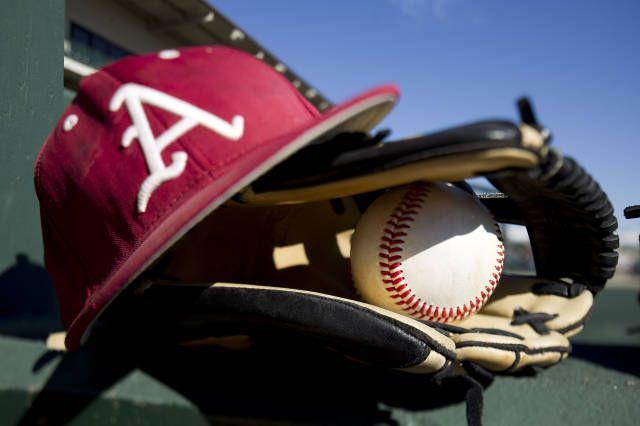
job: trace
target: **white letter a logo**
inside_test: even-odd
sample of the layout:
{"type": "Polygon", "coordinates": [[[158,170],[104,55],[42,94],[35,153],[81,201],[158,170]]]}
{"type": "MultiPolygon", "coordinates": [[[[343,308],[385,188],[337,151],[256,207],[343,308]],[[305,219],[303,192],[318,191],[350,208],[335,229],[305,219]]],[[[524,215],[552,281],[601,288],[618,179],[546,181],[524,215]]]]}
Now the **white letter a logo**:
{"type": "Polygon", "coordinates": [[[230,140],[238,140],[244,133],[244,120],[242,116],[237,115],[232,118],[231,124],[208,112],[179,99],[148,87],[132,83],[128,83],[119,88],[114,94],[110,102],[110,111],[118,111],[125,103],[133,124],[123,133],[121,142],[123,147],[129,147],[134,139],[138,140],[145,158],[150,175],[142,182],[137,198],[137,208],[140,213],[145,212],[149,199],[154,191],[164,182],[176,178],[185,170],[187,155],[185,151],[176,152],[171,155],[172,162],[168,166],[162,161],[161,152],[170,144],[197,125],[201,125],[230,140]],[[149,122],[142,106],[143,102],[155,106],[183,117],[155,139],[153,134],[149,122]]]}

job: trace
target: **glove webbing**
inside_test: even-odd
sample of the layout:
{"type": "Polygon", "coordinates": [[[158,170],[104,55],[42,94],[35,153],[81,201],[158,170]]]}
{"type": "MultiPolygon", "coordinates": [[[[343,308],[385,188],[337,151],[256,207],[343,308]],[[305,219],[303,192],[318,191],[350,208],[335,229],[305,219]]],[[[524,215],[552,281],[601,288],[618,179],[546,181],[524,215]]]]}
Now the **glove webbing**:
{"type": "Polygon", "coordinates": [[[491,198],[483,201],[489,205],[498,220],[526,225],[529,235],[537,273],[540,277],[558,280],[567,278],[585,285],[594,293],[600,291],[608,279],[613,276],[618,257],[617,250],[619,242],[616,234],[617,224],[611,203],[596,181],[579,165],[572,158],[563,157],[551,150],[547,161],[535,169],[499,172],[489,177],[490,182],[510,198],[491,198]]]}

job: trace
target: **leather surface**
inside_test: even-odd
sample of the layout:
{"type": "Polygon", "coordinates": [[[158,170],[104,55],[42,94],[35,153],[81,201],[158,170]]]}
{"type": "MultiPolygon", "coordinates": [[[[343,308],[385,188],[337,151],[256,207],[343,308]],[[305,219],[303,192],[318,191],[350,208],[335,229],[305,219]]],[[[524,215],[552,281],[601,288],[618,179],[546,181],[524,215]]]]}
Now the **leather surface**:
{"type": "Polygon", "coordinates": [[[259,192],[310,185],[388,169],[433,157],[497,148],[522,146],[519,127],[509,121],[482,121],[448,129],[418,137],[369,145],[359,133],[355,135],[346,133],[326,143],[308,146],[272,170],[253,184],[254,191],[259,192]]]}
{"type": "Polygon", "coordinates": [[[613,276],[618,258],[616,251],[619,243],[616,233],[617,221],[613,213],[613,208],[607,196],[596,181],[574,160],[552,151],[541,165],[528,171],[516,171],[497,173],[489,179],[497,188],[510,197],[522,214],[522,223],[526,224],[530,236],[537,272],[543,277],[557,280],[568,278],[587,285],[594,293],[601,290],[608,279],[613,276]]]}
{"type": "MultiPolygon", "coordinates": [[[[301,335],[333,346],[350,357],[376,364],[404,366],[425,356],[424,349],[413,336],[405,346],[388,345],[385,350],[376,336],[368,336],[368,332],[379,326],[385,336],[401,331],[396,322],[385,324],[384,317],[377,317],[337,306],[326,296],[337,296],[357,302],[359,298],[351,282],[349,262],[349,237],[362,212],[374,196],[364,196],[324,202],[264,207],[224,207],[187,236],[170,252],[155,272],[175,283],[205,283],[228,282],[265,285],[273,289],[288,288],[321,293],[325,297],[311,298],[300,293],[269,293],[261,296],[238,292],[228,301],[206,298],[189,314],[200,318],[194,329],[200,337],[211,327],[218,328],[221,314],[227,327],[231,321],[235,325],[229,332],[256,332],[249,314],[254,303],[261,299],[261,313],[253,317],[262,327],[260,332],[290,333],[292,342],[301,335]],[[357,334],[361,331],[364,336],[348,334],[351,329],[357,334]],[[207,262],[202,261],[203,253],[208,253],[207,262]],[[394,361],[385,364],[384,357],[394,361]],[[314,335],[307,334],[313,328],[314,335]]],[[[535,290],[540,278],[507,276],[499,283],[495,295],[479,313],[462,322],[447,326],[428,323],[432,330],[440,330],[458,345],[456,362],[473,361],[492,371],[510,372],[532,365],[549,365],[565,358],[571,348],[566,336],[579,331],[593,303],[592,295],[587,289],[572,298],[549,294],[538,294],[535,290]]],[[[222,294],[222,290],[211,290],[209,295],[222,294]]],[[[394,336],[392,340],[403,339],[407,336],[394,336]]],[[[171,291],[167,291],[167,300],[171,300],[171,291]]],[[[430,367],[421,371],[434,372],[430,367]]]]}
{"type": "Polygon", "coordinates": [[[536,166],[546,151],[543,139],[538,131],[525,125],[519,127],[509,121],[483,121],[448,129],[423,136],[396,141],[382,142],[376,137],[370,138],[361,133],[343,133],[322,144],[311,145],[271,170],[235,197],[236,202],[258,204],[269,204],[314,201],[357,194],[422,180],[456,181],[500,170],[515,168],[528,168],[536,166]]]}
{"type": "Polygon", "coordinates": [[[153,286],[145,292],[145,301],[157,307],[183,304],[184,314],[179,316],[178,330],[181,340],[188,340],[208,335],[232,334],[269,335],[279,335],[295,341],[307,339],[341,352],[347,356],[373,364],[390,368],[409,368],[419,366],[425,372],[435,372],[441,370],[454,358],[454,344],[441,334],[418,322],[366,304],[316,293],[304,292],[287,289],[228,284],[224,285],[194,285],[168,284],[153,286]]]}

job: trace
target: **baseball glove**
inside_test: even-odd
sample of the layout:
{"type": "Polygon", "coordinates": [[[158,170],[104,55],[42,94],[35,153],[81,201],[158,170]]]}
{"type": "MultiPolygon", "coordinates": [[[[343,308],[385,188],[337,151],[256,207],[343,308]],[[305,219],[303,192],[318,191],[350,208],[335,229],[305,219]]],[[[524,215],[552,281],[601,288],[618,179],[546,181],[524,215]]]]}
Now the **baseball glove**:
{"type": "Polygon", "coordinates": [[[550,133],[538,125],[527,101],[519,102],[523,125],[502,121],[485,121],[403,141],[381,143],[382,134],[372,138],[359,134],[346,134],[303,150],[236,196],[233,202],[217,210],[181,240],[139,279],[133,300],[151,312],[150,318],[162,319],[164,336],[187,345],[211,344],[223,336],[283,337],[282,341],[309,341],[342,353],[349,358],[384,367],[438,375],[465,368],[507,373],[529,366],[549,366],[565,358],[571,349],[568,338],[581,330],[598,293],[613,274],[617,259],[616,221],[608,197],[576,161],[549,148],[550,133]],[[360,301],[352,285],[349,264],[349,236],[367,206],[385,189],[417,181],[451,181],[470,191],[463,179],[484,175],[502,193],[477,195],[499,222],[524,225],[528,229],[536,270],[530,277],[504,274],[493,296],[478,314],[446,324],[402,316],[360,301]]]}

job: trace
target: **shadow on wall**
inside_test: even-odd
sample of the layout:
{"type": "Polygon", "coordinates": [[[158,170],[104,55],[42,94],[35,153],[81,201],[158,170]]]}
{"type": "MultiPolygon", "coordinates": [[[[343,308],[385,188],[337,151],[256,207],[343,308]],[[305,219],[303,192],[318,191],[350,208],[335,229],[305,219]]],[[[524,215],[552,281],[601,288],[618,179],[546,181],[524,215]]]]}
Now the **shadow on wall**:
{"type": "MultiPolygon", "coordinates": [[[[259,340],[249,349],[237,351],[214,348],[192,348],[164,345],[159,340],[140,338],[139,332],[128,336],[123,332],[120,338],[95,339],[80,350],[64,354],[45,351],[34,368],[34,372],[57,357],[61,358],[46,384],[31,402],[18,424],[65,424],[72,421],[116,384],[135,370],[139,370],[180,394],[198,408],[203,420],[212,424],[286,424],[293,423],[316,424],[397,424],[391,415],[393,407],[409,411],[424,411],[464,403],[471,388],[468,380],[460,376],[446,377],[437,382],[424,376],[378,369],[347,361],[329,351],[290,342],[259,340]]],[[[605,345],[577,345],[575,357],[637,376],[638,368],[634,364],[639,348],[618,348],[614,350],[605,345]]],[[[121,396],[103,398],[116,422],[130,421],[134,403],[121,396]]],[[[136,409],[144,414],[142,424],[163,423],[172,413],[153,410],[147,404],[136,409]]],[[[519,376],[534,376],[535,370],[522,371],[519,376]]]]}
{"type": "MultiPolygon", "coordinates": [[[[34,398],[18,424],[29,425],[37,423],[65,424],[73,420],[123,378],[138,369],[179,393],[197,407],[203,418],[212,424],[276,424],[285,423],[326,424],[330,423],[351,424],[395,424],[386,406],[401,407],[410,411],[427,410],[464,402],[470,383],[461,377],[444,378],[441,384],[423,376],[376,369],[346,361],[334,354],[301,345],[292,350],[277,350],[269,343],[266,348],[259,344],[248,350],[232,351],[209,348],[194,349],[130,342],[114,344],[103,341],[99,346],[89,345],[73,352],[64,354],[43,388],[34,398]]],[[[119,415],[128,401],[114,401],[113,414],[119,415]]],[[[145,416],[153,416],[154,412],[144,408],[145,416]]],[[[45,353],[42,358],[51,357],[52,353],[45,353]]]]}
{"type": "MultiPolygon", "coordinates": [[[[629,345],[609,345],[587,344],[573,344],[571,356],[575,358],[579,358],[592,363],[603,366],[610,369],[640,377],[640,365],[634,361],[640,359],[640,347],[629,345]]],[[[628,334],[633,334],[638,331],[628,330],[628,334]]]]}
{"type": "Polygon", "coordinates": [[[46,339],[51,332],[58,331],[62,329],[59,319],[59,312],[53,283],[44,267],[31,261],[27,255],[21,253],[16,255],[15,263],[0,274],[0,334],[17,337],[33,339],[46,339]]]}

